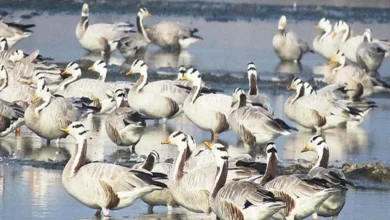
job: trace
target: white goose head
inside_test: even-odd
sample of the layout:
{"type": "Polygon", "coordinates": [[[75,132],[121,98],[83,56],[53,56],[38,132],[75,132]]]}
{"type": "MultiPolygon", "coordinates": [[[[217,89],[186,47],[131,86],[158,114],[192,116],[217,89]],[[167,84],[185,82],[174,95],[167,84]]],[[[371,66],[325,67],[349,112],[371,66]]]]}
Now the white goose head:
{"type": "Polygon", "coordinates": [[[120,107],[125,97],[126,93],[123,89],[118,89],[115,91],[115,95],[114,97],[116,104],[117,108],[120,107]]]}
{"type": "Polygon", "coordinates": [[[364,39],[366,39],[366,41],[371,42],[373,41],[372,37],[372,33],[370,29],[366,29],[363,35],[364,39]]]}
{"type": "Polygon", "coordinates": [[[77,121],[73,122],[68,126],[63,128],[60,128],[60,130],[70,135],[79,143],[85,142],[83,141],[87,139],[87,131],[83,124],[81,122],[77,121]]]}
{"type": "Polygon", "coordinates": [[[61,74],[63,76],[70,76],[75,79],[76,79],[80,78],[82,74],[80,66],[75,62],[70,62],[65,69],[61,74]]]}
{"type": "Polygon", "coordinates": [[[81,16],[84,17],[88,17],[89,15],[89,7],[87,3],[84,3],[82,7],[81,16]]]}
{"type": "Polygon", "coordinates": [[[107,63],[102,60],[96,60],[93,65],[88,68],[89,71],[94,71],[100,74],[98,79],[105,81],[105,79],[107,75],[107,63]]]}
{"type": "Polygon", "coordinates": [[[188,143],[188,135],[180,131],[174,131],[167,139],[161,142],[161,144],[172,144],[177,146],[179,151],[183,152],[184,151],[189,147],[187,143],[188,143]]]}
{"type": "Polygon", "coordinates": [[[51,94],[49,89],[47,85],[46,84],[45,80],[42,76],[41,78],[38,78],[37,84],[37,88],[35,93],[32,99],[32,102],[34,102],[40,98],[41,99],[45,102],[49,102],[51,98],[51,94]]]}
{"type": "Polygon", "coordinates": [[[343,36],[342,40],[345,41],[348,39],[350,32],[350,28],[348,24],[344,21],[340,20],[341,21],[336,22],[333,29],[334,30],[332,38],[336,37],[339,34],[343,34],[343,36]]]}
{"type": "Polygon", "coordinates": [[[180,65],[178,69],[178,75],[177,80],[181,80],[182,76],[183,77],[187,70],[186,69],[183,65],[180,65]]]}
{"type": "Polygon", "coordinates": [[[11,54],[9,58],[9,61],[13,62],[13,63],[21,61],[25,56],[24,52],[22,50],[18,49],[13,52],[11,54]]]}
{"type": "Polygon", "coordinates": [[[191,152],[194,152],[195,151],[197,147],[196,142],[193,136],[188,134],[187,135],[187,140],[188,146],[191,152]]]}
{"type": "Polygon", "coordinates": [[[302,86],[303,86],[304,83],[303,80],[298,77],[295,77],[291,82],[287,89],[290,90],[297,90],[302,86]]]}
{"type": "Polygon", "coordinates": [[[181,79],[182,80],[187,80],[194,86],[200,87],[202,78],[201,80],[200,72],[196,69],[194,68],[189,68],[181,79]]]}
{"type": "Polygon", "coordinates": [[[146,7],[141,7],[139,10],[139,11],[137,15],[142,18],[152,17],[150,16],[152,16],[150,12],[148,11],[146,7]]]}
{"type": "Polygon", "coordinates": [[[253,75],[257,81],[257,72],[255,64],[253,62],[249,62],[247,68],[248,79],[252,79],[251,78],[253,75]]]}
{"type": "Polygon", "coordinates": [[[267,161],[268,163],[271,160],[272,156],[275,156],[276,159],[279,160],[277,154],[277,150],[276,146],[274,142],[269,142],[266,147],[267,161]]]}
{"type": "Polygon", "coordinates": [[[241,88],[239,88],[239,87],[235,89],[232,95],[233,99],[233,101],[238,101],[240,100],[240,96],[243,95],[245,95],[245,91],[241,88]]]}
{"type": "Polygon", "coordinates": [[[3,51],[8,50],[9,46],[8,47],[8,43],[6,39],[7,38],[1,37],[0,37],[0,51],[3,51]]]}
{"type": "Polygon", "coordinates": [[[204,142],[205,146],[212,151],[213,154],[215,158],[217,166],[222,166],[228,161],[229,157],[228,151],[227,150],[222,144],[218,143],[204,142]]]}
{"type": "Polygon", "coordinates": [[[316,135],[312,137],[308,143],[301,151],[302,152],[314,151],[318,154],[320,155],[325,150],[329,150],[328,146],[324,139],[319,135],[316,135]]]}
{"type": "Polygon", "coordinates": [[[320,19],[320,20],[316,26],[315,28],[318,29],[322,30],[326,32],[330,32],[332,30],[332,26],[330,20],[324,17],[325,18],[320,19]]]}
{"type": "Polygon", "coordinates": [[[344,53],[339,50],[338,50],[335,55],[334,54],[328,62],[328,65],[333,64],[339,64],[341,68],[342,67],[345,66],[346,62],[346,58],[344,53]]]}
{"type": "Polygon", "coordinates": [[[126,74],[126,76],[139,73],[140,74],[143,76],[145,76],[147,75],[148,67],[144,61],[140,59],[136,59],[132,64],[130,69],[126,74]]]}
{"type": "Polygon", "coordinates": [[[282,15],[279,20],[278,25],[278,30],[285,30],[287,24],[287,20],[285,15],[282,15]]]}

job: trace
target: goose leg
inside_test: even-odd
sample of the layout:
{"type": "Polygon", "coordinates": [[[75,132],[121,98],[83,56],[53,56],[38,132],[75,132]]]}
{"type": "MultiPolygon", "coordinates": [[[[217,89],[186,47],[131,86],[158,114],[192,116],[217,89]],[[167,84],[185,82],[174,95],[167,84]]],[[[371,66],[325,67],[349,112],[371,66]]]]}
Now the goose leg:
{"type": "Polygon", "coordinates": [[[332,220],[337,220],[337,216],[332,216],[332,220]]]}
{"type": "Polygon", "coordinates": [[[101,210],[96,210],[95,215],[96,217],[100,217],[101,215],[101,210]]]}
{"type": "Polygon", "coordinates": [[[155,125],[158,125],[159,123],[159,119],[155,119],[154,122],[155,125]]]}
{"type": "Polygon", "coordinates": [[[17,127],[15,130],[15,134],[16,136],[20,136],[21,132],[21,127],[17,127]]]}
{"type": "Polygon", "coordinates": [[[169,204],[167,204],[167,208],[168,210],[167,214],[172,214],[173,212],[173,206],[169,204]]]}
{"type": "Polygon", "coordinates": [[[50,146],[50,141],[52,140],[48,139],[46,141],[46,145],[49,146],[50,146]]]}
{"type": "Polygon", "coordinates": [[[314,220],[318,220],[318,216],[317,213],[315,213],[312,215],[313,219],[314,220]]]}
{"type": "Polygon", "coordinates": [[[148,214],[153,214],[153,206],[152,205],[148,205],[148,214]]]}
{"type": "Polygon", "coordinates": [[[104,215],[104,217],[109,217],[110,216],[109,213],[110,210],[105,208],[102,208],[102,211],[104,215]]]}
{"type": "Polygon", "coordinates": [[[167,124],[167,118],[163,118],[163,124],[167,124]]]}

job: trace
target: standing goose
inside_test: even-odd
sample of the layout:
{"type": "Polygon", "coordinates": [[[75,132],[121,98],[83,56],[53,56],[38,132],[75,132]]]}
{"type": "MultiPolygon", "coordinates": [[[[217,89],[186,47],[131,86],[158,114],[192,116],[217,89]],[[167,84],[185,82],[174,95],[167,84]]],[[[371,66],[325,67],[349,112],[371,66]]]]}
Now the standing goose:
{"type": "Polygon", "coordinates": [[[322,18],[318,23],[315,28],[321,30],[321,34],[314,39],[313,42],[313,47],[314,51],[320,55],[328,60],[329,59],[337,52],[338,48],[337,44],[337,40],[332,37],[332,25],[328,19],[324,18],[322,18]]]}
{"type": "Polygon", "coordinates": [[[124,22],[111,24],[107,23],[101,23],[97,24],[89,25],[89,9],[88,4],[84,3],[82,9],[81,18],[76,28],[76,36],[83,48],[89,51],[102,52],[106,52],[110,53],[116,49],[119,40],[127,35],[131,30],[132,25],[124,22]]]}
{"type": "Polygon", "coordinates": [[[232,99],[231,97],[224,94],[209,94],[203,95],[200,93],[202,80],[199,71],[192,68],[187,71],[182,79],[190,81],[192,85],[192,89],[190,94],[186,99],[184,105],[183,110],[188,119],[200,128],[204,130],[210,131],[212,134],[212,140],[217,140],[219,133],[226,131],[230,128],[227,119],[231,107],[232,99]]]}
{"type": "Polygon", "coordinates": [[[85,99],[86,98],[73,102],[61,96],[52,96],[48,87],[43,79],[39,79],[36,92],[33,97],[31,103],[26,110],[24,115],[27,127],[39,136],[48,140],[58,139],[66,137],[68,135],[59,129],[67,126],[74,121],[78,120],[81,115],[81,110],[86,109],[90,101],[85,99]]]}
{"type": "Polygon", "coordinates": [[[373,41],[370,29],[366,29],[363,35],[363,41],[358,47],[356,51],[356,56],[357,62],[362,68],[371,73],[376,73],[376,72],[381,65],[384,58],[387,54],[387,51],[382,48],[378,43],[374,42],[373,41]]]}
{"type": "Polygon", "coordinates": [[[30,103],[31,100],[35,92],[35,89],[29,86],[16,81],[12,82],[9,82],[9,77],[8,72],[5,66],[3,64],[0,68],[0,99],[9,102],[24,101],[22,102],[30,103]]]}
{"type": "Polygon", "coordinates": [[[228,153],[224,146],[218,143],[214,144],[209,142],[205,142],[205,145],[211,150],[214,155],[217,166],[217,172],[215,176],[215,180],[209,197],[210,197],[211,208],[218,218],[226,220],[235,220],[254,219],[258,220],[263,219],[267,219],[280,210],[287,211],[286,215],[288,216],[290,211],[294,208],[295,204],[294,199],[282,192],[275,192],[275,194],[270,191],[265,190],[261,185],[251,182],[243,181],[226,183],[228,171],[228,153]]]}
{"type": "Polygon", "coordinates": [[[8,47],[11,48],[15,44],[21,40],[27,38],[31,36],[32,31],[28,29],[36,26],[34,24],[30,24],[26,25],[9,22],[10,23],[4,22],[0,18],[0,36],[4,37],[7,41],[8,43],[8,47]]]}
{"type": "Polygon", "coordinates": [[[356,121],[358,117],[361,117],[360,111],[352,107],[348,107],[345,103],[331,100],[325,96],[313,94],[305,95],[305,89],[302,83],[298,84],[298,80],[296,79],[291,82],[289,89],[296,89],[296,94],[288,98],[285,103],[284,108],[286,114],[289,118],[305,128],[318,130],[332,128],[342,125],[344,125],[349,121],[356,121]]]}
{"type": "Polygon", "coordinates": [[[258,92],[257,79],[257,74],[256,67],[253,62],[249,62],[247,70],[249,83],[249,89],[247,97],[248,101],[253,105],[259,106],[262,107],[268,111],[273,115],[273,111],[270,103],[269,100],[265,94],[261,94],[258,92]]]}
{"type": "Polygon", "coordinates": [[[144,61],[136,59],[133,63],[129,71],[126,76],[136,73],[140,73],[140,77],[134,85],[132,86],[128,95],[128,99],[129,105],[137,111],[149,117],[156,119],[164,119],[164,120],[175,117],[181,113],[181,108],[188,94],[187,90],[178,87],[170,80],[161,80],[149,83],[148,82],[148,68],[144,61]]]}
{"type": "MultiPolygon", "coordinates": [[[[196,42],[203,39],[203,38],[194,34],[199,31],[196,28],[192,29],[184,26],[176,22],[164,21],[151,27],[144,27],[142,20],[144,16],[140,16],[142,17],[137,17],[137,24],[139,32],[143,34],[146,40],[163,48],[173,50],[177,50],[184,49],[196,42]]],[[[141,8],[140,11],[142,10],[149,18],[151,15],[146,8],[141,8]]]]}
{"type": "Polygon", "coordinates": [[[167,186],[163,183],[156,181],[156,177],[160,178],[164,175],[160,175],[143,170],[134,170],[114,164],[100,163],[92,163],[86,164],[87,142],[87,132],[83,125],[79,122],[74,122],[67,126],[61,128],[61,132],[70,134],[77,142],[72,156],[66,165],[62,174],[62,182],[67,192],[73,197],[83,204],[93,209],[96,209],[99,215],[101,210],[105,216],[109,216],[110,210],[115,210],[124,208],[133,204],[135,200],[155,190],[159,190],[167,186]]]}
{"type": "Polygon", "coordinates": [[[309,47],[306,42],[305,42],[297,36],[295,32],[289,31],[291,32],[286,32],[286,16],[283,15],[279,20],[278,27],[278,32],[274,35],[273,40],[273,44],[274,50],[278,57],[283,61],[292,61],[296,62],[296,63],[300,61],[303,55],[309,52],[313,52],[309,47]]]}
{"type": "Polygon", "coordinates": [[[117,146],[131,146],[134,153],[134,148],[141,138],[146,124],[144,118],[137,112],[131,108],[127,106],[127,102],[124,100],[125,96],[125,91],[120,89],[115,92],[115,96],[116,108],[106,119],[105,126],[107,134],[113,143],[114,142],[117,146]]]}
{"type": "Polygon", "coordinates": [[[122,54],[123,56],[128,57],[136,57],[140,56],[144,54],[150,41],[145,32],[145,29],[143,25],[143,18],[146,18],[151,16],[151,15],[147,10],[146,8],[142,7],[141,7],[137,15],[136,26],[137,24],[138,33],[130,33],[125,37],[120,40],[118,44],[118,49],[122,54]]]}
{"type": "Polygon", "coordinates": [[[316,136],[318,135],[312,137],[307,145],[303,148],[301,152],[313,151],[317,152],[318,156],[317,162],[312,168],[304,179],[311,182],[311,183],[321,185],[330,188],[336,189],[332,196],[331,196],[322,204],[317,212],[319,216],[329,217],[333,217],[335,220],[341,211],[345,204],[347,189],[348,191],[347,185],[354,185],[349,181],[347,180],[343,172],[338,169],[334,168],[328,168],[329,153],[329,149],[324,139],[320,136],[316,136]]]}
{"type": "MultiPolygon", "coordinates": [[[[300,220],[305,218],[315,213],[324,201],[330,197],[335,190],[325,188],[314,184],[311,184],[305,181],[300,179],[297,175],[284,175],[276,177],[278,159],[277,154],[277,150],[275,144],[272,142],[267,145],[266,151],[267,153],[267,168],[265,174],[261,179],[255,180],[255,182],[264,185],[265,189],[272,191],[274,190],[281,191],[288,194],[290,196],[295,200],[295,206],[291,212],[287,219],[293,219],[300,220]]],[[[278,219],[285,219],[285,212],[279,212],[272,217],[278,219]]]]}
{"type": "Polygon", "coordinates": [[[283,120],[275,118],[271,113],[261,107],[254,107],[246,105],[246,96],[245,92],[241,88],[237,88],[233,94],[233,100],[239,102],[234,105],[229,115],[228,120],[231,127],[241,138],[244,142],[244,146],[248,148],[257,144],[263,144],[275,138],[280,135],[289,135],[292,128],[286,124],[283,120]]]}

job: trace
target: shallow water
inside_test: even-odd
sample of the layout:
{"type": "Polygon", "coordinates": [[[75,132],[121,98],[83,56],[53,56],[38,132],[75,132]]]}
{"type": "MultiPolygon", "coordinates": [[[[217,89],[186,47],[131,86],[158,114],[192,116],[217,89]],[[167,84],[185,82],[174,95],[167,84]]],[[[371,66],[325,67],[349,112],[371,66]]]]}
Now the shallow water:
{"type": "MultiPolygon", "coordinates": [[[[276,28],[277,19],[284,9],[289,14],[293,7],[287,5],[282,8],[269,7],[276,12],[252,17],[224,15],[225,20],[217,19],[221,14],[204,16],[188,17],[182,12],[151,11],[153,15],[163,14],[147,20],[146,24],[154,24],[161,20],[173,20],[196,27],[200,30],[200,34],[205,40],[178,54],[171,54],[160,50],[154,46],[150,46],[145,56],[145,60],[151,70],[166,74],[174,74],[177,65],[194,66],[202,72],[209,72],[217,75],[230,74],[242,79],[246,74],[246,66],[249,61],[255,62],[261,79],[260,88],[271,99],[276,115],[287,121],[283,111],[284,100],[291,94],[284,90],[284,86],[272,81],[285,77],[285,73],[299,73],[304,79],[320,78],[312,75],[312,68],[326,61],[317,55],[308,55],[303,58],[301,65],[289,64],[280,64],[271,46],[272,38],[276,28]]],[[[68,137],[57,146],[54,142],[49,146],[42,140],[24,127],[21,137],[16,138],[12,134],[0,140],[0,156],[3,162],[0,166],[0,219],[93,219],[94,211],[80,204],[66,193],[61,182],[61,171],[55,166],[47,166],[55,169],[36,168],[28,165],[35,165],[35,161],[63,161],[70,157],[75,141],[68,137]]],[[[329,145],[331,163],[338,165],[345,162],[362,164],[380,162],[390,165],[388,141],[388,125],[390,121],[390,103],[386,95],[370,98],[380,106],[370,113],[359,128],[326,132],[325,138],[329,145]]],[[[137,156],[133,157],[123,148],[118,153],[116,147],[107,137],[104,127],[104,116],[96,116],[85,119],[85,123],[91,131],[87,156],[92,161],[139,161],[152,150],[157,150],[163,160],[176,156],[176,149],[171,146],[163,146],[159,143],[173,131],[181,130],[194,136],[198,143],[210,139],[210,134],[199,129],[182,116],[168,122],[167,126],[149,124],[136,150],[137,156]]],[[[44,56],[51,56],[56,62],[65,63],[77,60],[85,67],[101,57],[87,54],[77,42],[74,30],[79,18],[79,10],[49,11],[39,8],[40,14],[22,23],[36,23],[33,36],[15,46],[29,53],[38,47],[44,56]]],[[[388,203],[390,191],[357,190],[351,189],[348,193],[346,205],[338,219],[388,219],[388,214],[382,211],[388,203]]],[[[299,132],[286,137],[279,137],[275,141],[282,164],[287,165],[297,161],[301,162],[314,159],[316,155],[309,153],[301,155],[300,150],[311,137],[311,133],[299,132]]],[[[113,212],[114,219],[205,219],[204,215],[182,214],[166,215],[166,207],[155,208],[156,215],[145,215],[148,207],[139,200],[128,209],[113,212]]],[[[382,13],[384,22],[376,15],[368,16],[371,9],[361,9],[363,16],[351,25],[356,33],[360,33],[369,26],[376,37],[381,38],[389,36],[386,10],[382,13]]],[[[314,29],[315,24],[324,14],[311,13],[310,15],[295,16],[287,28],[295,30],[305,40],[311,42],[318,33],[314,29]]],[[[116,52],[111,59],[108,82],[125,87],[129,81],[123,74],[132,64],[116,52]]],[[[96,14],[91,7],[91,23],[103,21],[135,21],[135,10],[130,13],[100,10],[96,14]]],[[[236,135],[230,131],[220,135],[221,140],[229,144],[229,153],[233,155],[247,152],[243,147],[236,135]]],[[[229,94],[238,86],[247,89],[247,84],[240,81],[229,85],[224,82],[207,82],[229,94]]],[[[17,10],[3,19],[13,20],[30,13],[31,10],[17,10]]],[[[380,70],[381,76],[390,77],[390,63],[386,59],[380,70]]],[[[263,149],[251,149],[250,154],[259,160],[264,160],[263,149]]],[[[331,14],[335,10],[325,8],[325,12],[338,19],[346,17],[344,7],[340,13],[331,14]]],[[[174,213],[182,213],[179,209],[174,213]]]]}

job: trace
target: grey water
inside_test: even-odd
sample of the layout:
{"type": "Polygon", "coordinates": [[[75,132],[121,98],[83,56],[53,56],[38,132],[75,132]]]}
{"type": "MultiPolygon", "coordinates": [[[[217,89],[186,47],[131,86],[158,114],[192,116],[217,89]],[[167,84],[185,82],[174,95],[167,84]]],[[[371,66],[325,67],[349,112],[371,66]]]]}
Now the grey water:
{"type": "MultiPolygon", "coordinates": [[[[203,72],[221,76],[228,74],[244,79],[246,72],[246,66],[249,61],[255,62],[260,80],[260,90],[270,98],[276,115],[292,124],[286,117],[283,110],[284,101],[292,94],[285,90],[285,84],[280,83],[290,72],[299,75],[303,78],[320,80],[320,76],[312,74],[312,68],[327,61],[312,53],[304,57],[301,64],[280,63],[273,51],[271,42],[277,27],[277,19],[283,13],[288,14],[288,29],[292,29],[310,44],[318,33],[314,28],[316,21],[326,15],[336,19],[356,20],[351,24],[355,34],[360,34],[369,26],[375,37],[384,38],[389,37],[389,7],[387,1],[376,1],[370,5],[361,1],[352,1],[353,6],[363,7],[357,9],[345,7],[349,1],[331,2],[316,14],[316,4],[305,2],[308,6],[299,5],[294,9],[290,0],[279,4],[283,6],[261,5],[273,2],[265,1],[252,5],[255,9],[248,9],[248,13],[270,9],[269,13],[250,16],[243,14],[239,16],[228,15],[235,7],[231,1],[207,1],[201,4],[219,4],[221,9],[199,10],[200,15],[184,11],[198,6],[196,2],[185,4],[178,0],[179,7],[172,2],[168,3],[184,9],[180,12],[158,9],[155,2],[151,2],[153,17],[144,22],[148,24],[155,24],[162,20],[172,20],[197,28],[204,40],[177,54],[165,52],[154,46],[150,46],[144,58],[150,69],[158,73],[174,75],[178,65],[193,66],[203,72]],[[380,15],[370,12],[381,11],[380,15]]],[[[0,140],[0,219],[95,219],[94,211],[80,204],[64,190],[61,180],[61,170],[55,166],[42,167],[36,162],[47,161],[53,164],[66,161],[73,151],[74,141],[70,136],[57,145],[52,141],[51,146],[46,146],[46,142],[23,126],[21,137],[15,137],[13,133],[0,140]]],[[[28,52],[38,49],[42,55],[52,57],[56,62],[65,63],[76,61],[83,64],[85,68],[101,56],[86,53],[79,44],[75,36],[75,27],[79,18],[79,8],[74,6],[71,10],[29,6],[22,9],[12,5],[2,10],[10,13],[2,18],[7,21],[17,20],[35,11],[38,15],[22,19],[22,23],[36,23],[33,35],[15,46],[28,52]]],[[[330,147],[330,159],[332,164],[353,163],[361,164],[379,162],[390,165],[390,149],[388,145],[390,118],[390,102],[387,94],[369,98],[377,103],[378,107],[371,112],[360,126],[352,129],[327,131],[324,135],[330,147]]],[[[158,151],[162,160],[175,157],[177,152],[173,146],[163,146],[159,143],[176,130],[181,130],[194,136],[198,143],[210,139],[210,134],[201,130],[192,124],[183,116],[169,121],[167,125],[150,123],[136,149],[136,156],[132,156],[124,147],[119,150],[108,138],[105,132],[105,116],[87,117],[84,122],[90,131],[91,139],[89,143],[87,155],[89,160],[110,162],[121,161],[139,161],[152,150],[158,151]]],[[[388,206],[390,191],[384,191],[349,189],[346,204],[338,219],[389,219],[389,215],[383,211],[388,206]]],[[[275,141],[282,164],[312,161],[316,154],[309,153],[301,154],[300,150],[311,137],[312,133],[298,132],[288,136],[279,137],[275,141]]],[[[177,208],[174,215],[166,215],[166,207],[157,207],[154,214],[147,214],[147,205],[138,200],[132,207],[110,213],[113,219],[204,219],[209,217],[199,214],[189,213],[177,208]]],[[[100,7],[94,14],[94,8],[90,5],[91,13],[90,23],[124,21],[135,22],[136,10],[132,9],[127,12],[114,5],[108,11],[100,7]]],[[[126,59],[117,52],[111,55],[108,82],[117,86],[128,86],[133,79],[126,78],[124,74],[131,64],[131,60],[126,59]]],[[[247,153],[239,139],[232,131],[220,134],[220,139],[227,144],[231,155],[247,153]]],[[[221,82],[211,81],[207,83],[229,94],[238,86],[247,89],[247,84],[241,80],[231,83],[224,82],[221,77],[221,82]]],[[[385,60],[379,72],[385,80],[390,77],[390,61],[385,60]]],[[[248,152],[258,160],[264,160],[263,149],[257,148],[248,152]]],[[[249,4],[256,1],[245,1],[249,4]]]]}

